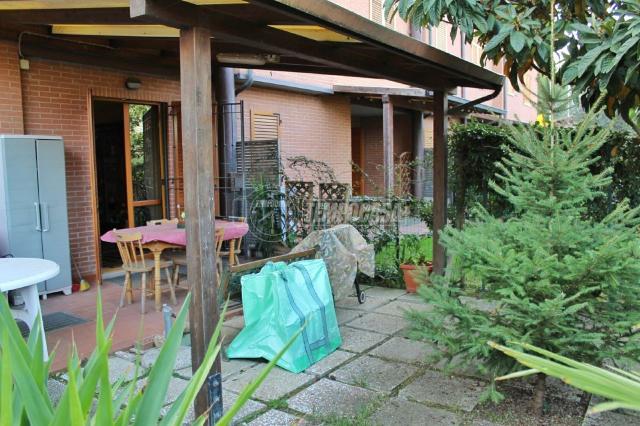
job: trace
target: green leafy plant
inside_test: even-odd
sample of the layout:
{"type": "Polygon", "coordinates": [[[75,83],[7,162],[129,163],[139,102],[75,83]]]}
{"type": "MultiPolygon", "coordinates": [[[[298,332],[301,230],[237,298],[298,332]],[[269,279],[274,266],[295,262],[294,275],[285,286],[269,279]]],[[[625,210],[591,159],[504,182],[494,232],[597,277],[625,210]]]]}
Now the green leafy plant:
{"type": "Polygon", "coordinates": [[[530,369],[521,371],[505,376],[497,378],[497,380],[507,380],[540,373],[560,379],[570,385],[587,392],[606,398],[607,402],[598,404],[591,409],[592,413],[618,409],[627,409],[640,411],[640,375],[613,367],[606,368],[600,368],[586,363],[580,362],[528,344],[517,344],[523,349],[518,349],[501,345],[494,342],[488,342],[491,347],[500,351],[530,369]]]}
{"type": "Polygon", "coordinates": [[[404,235],[400,240],[400,244],[398,262],[400,264],[424,265],[432,260],[432,245],[430,243],[432,239],[417,235],[404,235]],[[428,243],[424,243],[425,239],[428,243]]]}
{"type": "MultiPolygon", "coordinates": [[[[75,346],[67,364],[68,383],[63,394],[57,404],[53,403],[47,391],[47,382],[54,353],[48,361],[44,361],[39,321],[35,325],[27,341],[24,340],[16,323],[11,314],[6,297],[0,297],[0,411],[2,415],[1,424],[64,425],[108,424],[113,425],[174,425],[182,423],[199,390],[203,385],[221,347],[219,340],[223,321],[219,321],[201,365],[194,374],[188,385],[166,413],[161,418],[161,412],[183,333],[190,299],[188,295],[164,344],[156,361],[150,371],[144,389],[137,388],[136,379],[125,385],[122,378],[112,385],[109,380],[108,354],[111,348],[111,335],[116,317],[105,328],[103,320],[101,295],[99,291],[96,306],[96,348],[82,367],[75,346]]],[[[218,424],[226,426],[277,362],[277,357],[266,366],[258,378],[241,393],[237,400],[218,424]]],[[[137,358],[134,377],[138,376],[141,359],[137,358]]],[[[194,424],[204,424],[207,417],[201,416],[194,424]]],[[[290,346],[295,336],[282,351],[290,346]]]]}
{"type": "MultiPolygon", "coordinates": [[[[384,0],[388,16],[398,13],[404,20],[419,26],[436,27],[443,21],[452,24],[451,38],[455,38],[458,30],[464,35],[466,43],[477,42],[483,47],[482,64],[489,60],[497,64],[502,61],[502,67],[512,86],[519,91],[526,72],[536,71],[555,80],[554,69],[558,56],[563,56],[558,78],[564,86],[573,86],[573,92],[580,96],[583,106],[591,108],[604,93],[607,116],[613,117],[617,112],[640,134],[634,111],[639,106],[640,84],[639,70],[640,48],[640,2],[636,0],[545,0],[518,2],[503,0],[384,0]],[[548,45],[548,39],[552,33],[556,41],[555,45],[548,45]]],[[[531,88],[524,93],[529,96],[531,88]]]]}
{"type": "MultiPolygon", "coordinates": [[[[589,206],[611,182],[609,168],[597,174],[591,174],[590,166],[609,135],[608,129],[592,129],[591,122],[597,111],[592,111],[574,131],[555,127],[553,120],[538,129],[516,126],[509,130],[510,145],[490,187],[511,205],[514,212],[505,218],[495,217],[480,206],[476,207],[474,217],[461,229],[446,228],[441,235],[441,242],[454,260],[449,267],[446,276],[431,278],[432,286],[422,286],[420,292],[436,309],[427,315],[418,313],[412,315],[415,336],[437,342],[443,351],[443,357],[471,367],[477,366],[482,373],[498,376],[511,372],[516,365],[512,359],[488,348],[487,340],[503,344],[510,341],[525,342],[581,361],[600,364],[604,359],[640,358],[640,340],[634,329],[640,318],[640,238],[638,232],[640,209],[630,209],[627,202],[622,202],[602,220],[594,220],[587,215],[589,206]],[[472,276],[484,289],[480,296],[497,305],[495,309],[482,311],[461,302],[460,296],[465,294],[458,277],[472,276]]],[[[535,392],[532,402],[534,412],[541,413],[545,394],[545,375],[537,376],[535,392]]],[[[487,396],[498,402],[502,396],[492,386],[487,396]]]]}

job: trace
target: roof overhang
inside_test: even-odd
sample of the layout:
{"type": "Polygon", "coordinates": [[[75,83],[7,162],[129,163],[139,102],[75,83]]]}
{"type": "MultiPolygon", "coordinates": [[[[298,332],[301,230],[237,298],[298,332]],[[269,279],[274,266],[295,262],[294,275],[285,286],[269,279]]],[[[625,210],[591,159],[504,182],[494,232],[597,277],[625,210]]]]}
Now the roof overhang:
{"type": "Polygon", "coordinates": [[[187,1],[141,0],[98,0],[92,1],[72,0],[0,1],[0,37],[21,41],[20,51],[25,56],[85,63],[177,77],[179,69],[178,35],[181,28],[196,26],[211,29],[214,62],[220,53],[238,55],[232,66],[218,61],[216,65],[302,72],[383,78],[423,89],[446,90],[459,86],[495,90],[502,86],[502,76],[399,33],[325,0],[191,0],[187,1]],[[241,62],[243,58],[269,57],[264,64],[253,61],[241,62]]]}

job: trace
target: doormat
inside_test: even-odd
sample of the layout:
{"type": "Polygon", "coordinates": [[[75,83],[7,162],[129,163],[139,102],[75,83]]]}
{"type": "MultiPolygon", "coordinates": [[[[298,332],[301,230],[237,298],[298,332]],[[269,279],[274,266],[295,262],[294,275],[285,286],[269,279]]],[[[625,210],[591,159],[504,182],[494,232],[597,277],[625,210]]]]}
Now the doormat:
{"type": "MultiPolygon", "coordinates": [[[[54,312],[49,314],[45,314],[43,317],[44,328],[45,332],[51,331],[71,326],[86,323],[88,320],[63,312],[54,312]]],[[[29,329],[26,323],[18,320],[18,325],[23,336],[23,337],[27,337],[29,333],[29,329]]]]}

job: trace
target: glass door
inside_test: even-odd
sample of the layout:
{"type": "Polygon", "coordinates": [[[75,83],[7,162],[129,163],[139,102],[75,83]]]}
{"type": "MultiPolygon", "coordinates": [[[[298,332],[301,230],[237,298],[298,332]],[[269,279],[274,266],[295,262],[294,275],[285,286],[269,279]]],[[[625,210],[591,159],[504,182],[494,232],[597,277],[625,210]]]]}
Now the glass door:
{"type": "Polygon", "coordinates": [[[145,225],[148,220],[161,219],[165,216],[164,208],[163,173],[162,143],[160,135],[161,126],[159,109],[159,105],[133,104],[123,103],[125,131],[125,164],[127,180],[127,196],[128,218],[129,227],[145,225]]]}

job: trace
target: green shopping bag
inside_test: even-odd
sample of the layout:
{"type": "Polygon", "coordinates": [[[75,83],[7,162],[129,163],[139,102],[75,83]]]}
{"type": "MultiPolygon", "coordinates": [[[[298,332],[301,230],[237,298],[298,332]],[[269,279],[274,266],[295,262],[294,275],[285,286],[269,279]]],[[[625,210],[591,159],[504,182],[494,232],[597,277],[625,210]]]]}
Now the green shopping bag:
{"type": "Polygon", "coordinates": [[[227,357],[232,358],[258,358],[273,359],[296,332],[305,326],[302,332],[287,352],[282,357],[276,365],[295,373],[301,372],[337,349],[342,344],[333,301],[331,286],[325,264],[322,259],[298,261],[288,265],[282,262],[266,264],[259,273],[247,275],[241,279],[245,326],[227,349],[227,357]]]}

